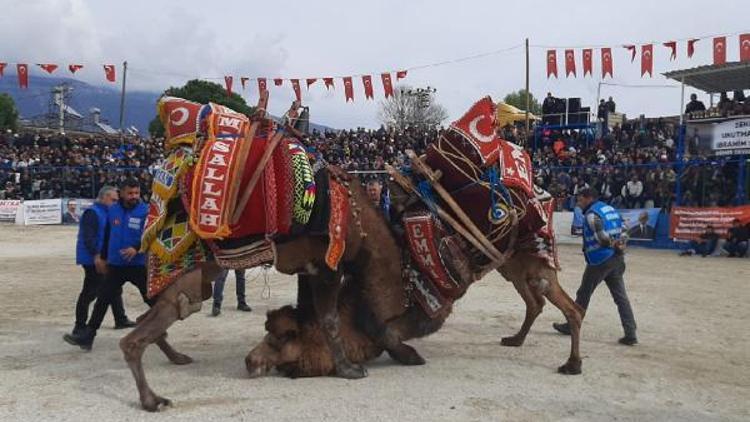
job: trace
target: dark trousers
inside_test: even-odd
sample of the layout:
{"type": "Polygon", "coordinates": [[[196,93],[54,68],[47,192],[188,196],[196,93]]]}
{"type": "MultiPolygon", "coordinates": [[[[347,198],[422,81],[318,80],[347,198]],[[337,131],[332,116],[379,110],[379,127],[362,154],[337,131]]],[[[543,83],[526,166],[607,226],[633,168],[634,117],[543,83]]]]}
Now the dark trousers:
{"type": "MultiPolygon", "coordinates": [[[[90,304],[97,298],[98,291],[104,281],[104,276],[96,272],[96,268],[93,266],[83,266],[84,274],[83,286],[76,302],[76,314],[75,327],[82,327],[86,325],[88,318],[88,312],[90,304]]],[[[121,289],[111,303],[112,307],[112,311],[116,325],[124,323],[127,319],[122,300],[121,293],[121,289]]]]}
{"type": "Polygon", "coordinates": [[[101,325],[109,305],[120,295],[121,297],[122,287],[125,282],[129,282],[137,287],[145,303],[151,306],[156,302],[147,298],[147,275],[145,266],[108,266],[108,272],[100,289],[99,289],[95,306],[88,324],[89,327],[97,331],[101,325]]]}
{"type": "Polygon", "coordinates": [[[581,285],[578,290],[576,296],[576,301],[582,308],[587,309],[592,295],[597,286],[604,281],[609,289],[618,310],[625,335],[635,337],[636,325],[633,313],[625,288],[623,276],[626,267],[623,254],[618,254],[601,264],[595,266],[587,265],[583,276],[581,285]]]}
{"type": "Polygon", "coordinates": [[[705,256],[713,254],[715,250],[718,243],[717,239],[709,239],[711,240],[699,241],[690,241],[690,249],[692,249],[698,254],[705,256]]]}
{"type": "MultiPolygon", "coordinates": [[[[229,270],[223,270],[219,276],[215,280],[213,290],[213,296],[214,304],[220,306],[223,300],[223,296],[226,279],[228,275],[229,270]]],[[[246,281],[244,268],[239,270],[235,270],[236,284],[236,295],[238,304],[246,303],[245,294],[245,287],[246,281]]]]}
{"type": "Polygon", "coordinates": [[[732,256],[744,257],[748,251],[748,241],[739,241],[733,240],[735,241],[727,241],[724,247],[728,253],[732,256]]]}

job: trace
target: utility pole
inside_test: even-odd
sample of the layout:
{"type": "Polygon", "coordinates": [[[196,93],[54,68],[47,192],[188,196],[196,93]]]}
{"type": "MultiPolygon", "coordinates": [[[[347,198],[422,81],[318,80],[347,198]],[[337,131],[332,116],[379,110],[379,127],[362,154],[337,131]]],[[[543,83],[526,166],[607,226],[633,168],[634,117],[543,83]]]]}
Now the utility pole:
{"type": "Polygon", "coordinates": [[[530,102],[529,81],[529,40],[527,37],[525,40],[525,48],[526,70],[526,80],[525,87],[526,95],[525,126],[525,130],[526,140],[528,143],[530,126],[529,117],[530,102]]]}
{"type": "Polygon", "coordinates": [[[123,61],[123,70],[122,85],[120,105],[119,123],[120,137],[122,141],[124,134],[124,119],[125,97],[126,87],[127,65],[127,61],[123,61]]]}

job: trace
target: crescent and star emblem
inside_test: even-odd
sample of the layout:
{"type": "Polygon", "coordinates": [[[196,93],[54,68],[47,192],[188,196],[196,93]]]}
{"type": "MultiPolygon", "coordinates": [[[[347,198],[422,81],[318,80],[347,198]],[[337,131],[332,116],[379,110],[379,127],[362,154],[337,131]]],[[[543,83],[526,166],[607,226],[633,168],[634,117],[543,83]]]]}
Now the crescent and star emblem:
{"type": "Polygon", "coordinates": [[[180,126],[186,123],[188,119],[189,115],[188,111],[186,107],[180,107],[173,110],[170,114],[170,123],[176,126],[180,126]],[[177,114],[179,114],[179,118],[175,118],[177,114]]]}
{"type": "Polygon", "coordinates": [[[469,131],[471,135],[481,142],[485,143],[489,143],[494,141],[494,135],[488,135],[484,134],[479,131],[477,126],[479,121],[483,120],[486,116],[481,115],[474,118],[469,124],[469,131]]]}

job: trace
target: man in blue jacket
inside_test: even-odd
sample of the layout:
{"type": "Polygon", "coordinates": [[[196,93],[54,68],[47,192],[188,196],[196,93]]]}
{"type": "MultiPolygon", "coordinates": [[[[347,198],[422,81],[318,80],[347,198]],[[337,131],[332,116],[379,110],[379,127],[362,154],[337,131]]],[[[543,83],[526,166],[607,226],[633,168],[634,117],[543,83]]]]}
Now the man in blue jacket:
{"type": "Polygon", "coordinates": [[[108,226],[107,235],[104,240],[104,249],[107,253],[107,272],[105,281],[99,290],[93,312],[85,329],[78,335],[67,335],[63,338],[70,344],[79,346],[85,350],[90,350],[97,331],[101,325],[108,307],[117,297],[121,292],[123,285],[127,280],[137,287],[143,299],[147,304],[152,305],[152,301],[147,298],[147,276],[145,264],[145,255],[139,252],[141,237],[149,207],[140,198],[140,185],[137,179],[126,179],[121,186],[119,202],[111,206],[108,213],[108,226]]]}
{"type": "MultiPolygon", "coordinates": [[[[116,188],[109,186],[105,186],[100,189],[96,200],[92,206],[84,212],[80,220],[76,248],[76,263],[84,268],[83,286],[76,302],[76,316],[73,334],[80,334],[86,325],[88,318],[88,310],[91,303],[96,299],[98,290],[103,282],[107,264],[102,253],[107,224],[108,209],[114,203],[118,201],[118,194],[116,188]]],[[[126,317],[121,295],[118,295],[112,303],[112,312],[114,316],[116,329],[128,328],[136,325],[126,317]]]]}
{"type": "MultiPolygon", "coordinates": [[[[583,250],[587,266],[583,275],[582,283],[577,292],[576,302],[586,311],[595,288],[603,281],[606,283],[618,309],[625,336],[620,339],[618,343],[631,346],[637,344],[636,325],[632,309],[626,293],[623,277],[625,270],[624,250],[627,236],[623,231],[623,221],[620,215],[613,207],[598,200],[598,194],[594,188],[585,188],[578,192],[578,204],[581,208],[585,217],[583,228],[583,250]]],[[[552,326],[558,331],[564,334],[570,334],[570,329],[567,323],[562,324],[556,323],[552,326]]]]}

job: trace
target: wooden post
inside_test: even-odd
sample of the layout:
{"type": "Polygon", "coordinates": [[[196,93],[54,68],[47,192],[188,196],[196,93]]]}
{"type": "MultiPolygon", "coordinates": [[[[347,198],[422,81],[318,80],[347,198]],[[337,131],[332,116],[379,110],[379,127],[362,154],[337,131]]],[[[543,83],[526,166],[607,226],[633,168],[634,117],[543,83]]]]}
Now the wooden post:
{"type": "Polygon", "coordinates": [[[529,40],[527,37],[525,40],[525,61],[526,65],[525,76],[526,77],[525,84],[526,95],[525,126],[525,134],[526,140],[528,143],[529,135],[530,124],[529,113],[530,106],[529,77],[529,40]]]}

